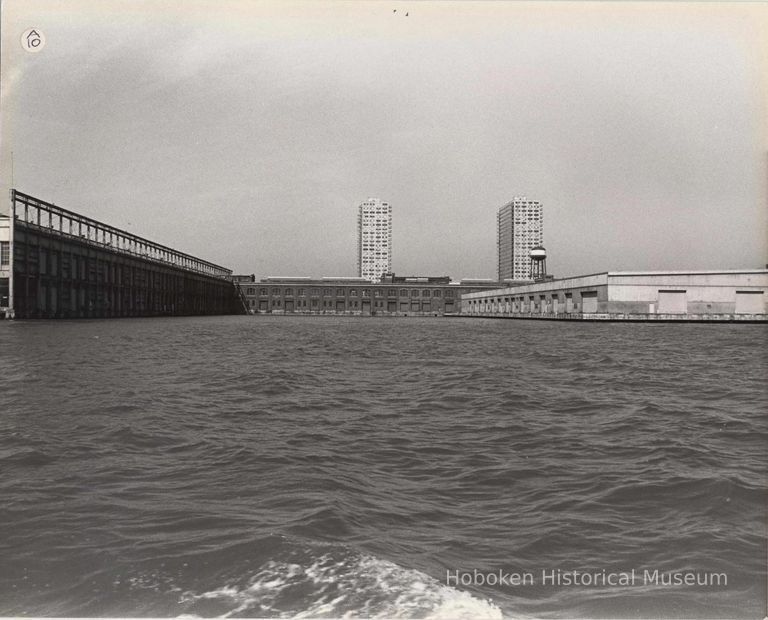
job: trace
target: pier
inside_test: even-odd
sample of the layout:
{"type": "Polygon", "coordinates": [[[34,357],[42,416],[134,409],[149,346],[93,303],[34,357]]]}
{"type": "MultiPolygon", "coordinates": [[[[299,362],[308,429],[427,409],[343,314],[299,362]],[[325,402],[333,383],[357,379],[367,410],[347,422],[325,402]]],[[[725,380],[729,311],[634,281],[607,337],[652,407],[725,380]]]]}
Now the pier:
{"type": "Polygon", "coordinates": [[[236,314],[246,312],[240,288],[232,281],[232,270],[157,243],[12,189],[9,218],[0,218],[0,313],[9,318],[100,318],[236,314]]]}
{"type": "Polygon", "coordinates": [[[500,289],[464,294],[461,300],[461,315],[470,317],[516,319],[598,321],[655,321],[670,322],[693,321],[718,322],[768,322],[768,269],[740,270],[644,272],[609,272],[529,283],[500,289]]]}

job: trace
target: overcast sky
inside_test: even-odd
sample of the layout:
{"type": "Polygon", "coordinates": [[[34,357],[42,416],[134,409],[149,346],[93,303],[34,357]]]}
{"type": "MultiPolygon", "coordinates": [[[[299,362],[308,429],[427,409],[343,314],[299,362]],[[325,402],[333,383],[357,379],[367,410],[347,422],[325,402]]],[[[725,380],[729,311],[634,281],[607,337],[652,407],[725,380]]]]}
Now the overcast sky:
{"type": "Polygon", "coordinates": [[[17,189],[244,273],[258,275],[355,275],[357,205],[370,196],[393,204],[393,269],[397,274],[496,277],[495,211],[516,195],[542,201],[549,271],[559,277],[607,270],[761,268],[768,262],[768,96],[768,5],[761,3],[692,3],[324,2],[61,1],[3,0],[2,9],[2,190],[12,183],[17,189]],[[20,36],[29,26],[43,30],[47,44],[38,54],[22,50],[20,36]]]}

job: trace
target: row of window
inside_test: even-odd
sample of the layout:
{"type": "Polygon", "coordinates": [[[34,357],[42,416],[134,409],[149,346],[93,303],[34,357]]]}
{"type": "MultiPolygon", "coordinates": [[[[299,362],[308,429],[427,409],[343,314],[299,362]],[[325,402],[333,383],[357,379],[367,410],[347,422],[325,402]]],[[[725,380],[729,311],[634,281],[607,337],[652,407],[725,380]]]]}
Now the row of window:
{"type": "MultiPolygon", "coordinates": [[[[551,300],[563,300],[559,293],[553,293],[551,294],[546,294],[510,297],[496,298],[488,298],[469,300],[473,303],[483,303],[487,302],[492,303],[502,303],[517,302],[534,301],[538,298],[540,301],[551,300]]],[[[586,297],[591,297],[597,294],[595,291],[582,291],[579,295],[586,297]]],[[[564,293],[564,298],[568,299],[573,297],[573,293],[569,292],[564,293]]]]}
{"type": "MultiPolygon", "coordinates": [[[[308,305],[306,299],[299,299],[294,302],[289,300],[285,300],[285,307],[289,309],[292,308],[319,308],[341,310],[345,308],[345,302],[340,300],[335,303],[333,301],[324,299],[321,304],[319,299],[310,299],[308,305]]],[[[410,302],[404,301],[400,303],[399,309],[404,311],[411,310],[431,311],[433,307],[428,301],[420,302],[416,301],[410,302]]],[[[385,307],[391,312],[396,312],[398,309],[397,302],[391,301],[386,304],[382,301],[373,301],[373,307],[384,309],[385,307]]],[[[273,308],[283,308],[283,302],[279,299],[274,299],[271,304],[273,308]]],[[[360,308],[360,302],[356,300],[350,300],[348,308],[360,308]]],[[[265,310],[270,307],[264,299],[259,302],[259,308],[265,310]]],[[[255,299],[251,299],[248,304],[255,309],[257,303],[255,299]]],[[[453,306],[453,302],[446,302],[446,308],[451,309],[453,306]]],[[[364,304],[371,302],[363,302],[363,308],[368,307],[364,304]]],[[[434,309],[438,310],[440,306],[435,306],[434,309]]]]}
{"type": "MultiPolygon", "coordinates": [[[[430,297],[439,298],[443,296],[443,291],[439,289],[402,289],[390,288],[384,289],[378,288],[373,290],[373,296],[379,298],[385,296],[385,290],[387,297],[430,297]]],[[[275,297],[283,295],[287,297],[294,297],[294,288],[283,289],[278,287],[271,288],[263,287],[258,289],[258,295],[263,296],[271,295],[275,297]]],[[[308,295],[316,297],[321,295],[325,297],[334,296],[334,289],[328,288],[321,289],[317,288],[311,288],[308,295]]],[[[371,297],[371,289],[349,289],[348,294],[351,298],[360,296],[366,298],[371,297]]],[[[335,297],[343,297],[347,295],[347,290],[343,288],[335,288],[335,297]]],[[[307,289],[298,287],[295,291],[295,296],[302,297],[307,296],[307,289]]],[[[245,290],[247,295],[255,295],[257,290],[253,287],[249,287],[245,290]]],[[[455,291],[451,290],[445,290],[445,298],[453,298],[455,291]]]]}
{"type": "MultiPolygon", "coordinates": [[[[306,299],[299,299],[294,302],[286,300],[284,305],[278,298],[270,304],[265,300],[260,300],[257,307],[261,311],[269,311],[273,309],[283,309],[287,312],[299,311],[309,308],[317,311],[322,307],[323,311],[334,312],[352,310],[371,310],[370,302],[362,302],[355,300],[350,300],[349,302],[339,301],[335,303],[329,300],[323,300],[321,304],[319,299],[311,299],[309,305],[306,299]]],[[[373,309],[382,311],[393,312],[442,312],[442,307],[434,305],[434,302],[404,301],[399,302],[391,301],[373,301],[373,309]]],[[[448,300],[445,304],[445,311],[453,312],[453,302],[448,300]]],[[[252,298],[249,303],[250,307],[256,309],[257,301],[252,298]]]]}
{"type": "MultiPolygon", "coordinates": [[[[494,308],[502,308],[508,305],[513,312],[519,311],[525,311],[525,308],[535,309],[539,308],[543,309],[548,307],[551,304],[564,303],[567,305],[573,302],[573,293],[567,292],[562,296],[558,293],[510,297],[496,298],[475,299],[469,301],[471,308],[488,311],[494,308]]],[[[586,299],[597,300],[597,291],[582,291],[580,294],[581,300],[586,304],[586,299]]],[[[573,307],[578,309],[578,304],[573,303],[573,307]]]]}

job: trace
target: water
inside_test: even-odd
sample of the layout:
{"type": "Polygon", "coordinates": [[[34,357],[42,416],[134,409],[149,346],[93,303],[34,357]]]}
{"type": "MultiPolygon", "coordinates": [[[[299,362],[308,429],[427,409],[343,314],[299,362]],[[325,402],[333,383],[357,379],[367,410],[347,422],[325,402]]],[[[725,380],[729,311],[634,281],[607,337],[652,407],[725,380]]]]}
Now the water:
{"type": "Polygon", "coordinates": [[[210,317],[202,318],[0,323],[0,616],[171,616],[483,618],[520,617],[763,617],[766,603],[765,499],[768,392],[766,386],[768,330],[759,325],[592,324],[468,319],[377,319],[309,317],[210,317]],[[610,572],[639,571],[631,586],[542,584],[542,570],[610,572]],[[641,580],[644,570],[727,574],[727,584],[667,586],[641,580]],[[520,586],[482,584],[472,573],[531,573],[537,582],[520,586]]]}

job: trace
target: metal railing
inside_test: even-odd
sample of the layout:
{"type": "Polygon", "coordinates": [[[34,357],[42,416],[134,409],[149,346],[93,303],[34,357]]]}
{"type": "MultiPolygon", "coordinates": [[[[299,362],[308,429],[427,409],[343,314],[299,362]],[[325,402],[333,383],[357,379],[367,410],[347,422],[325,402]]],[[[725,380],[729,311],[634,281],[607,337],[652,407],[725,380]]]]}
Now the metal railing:
{"type": "Polygon", "coordinates": [[[128,255],[198,273],[219,278],[231,278],[232,271],[223,267],[140,237],[131,233],[89,218],[13,189],[11,193],[12,211],[12,220],[54,235],[75,239],[81,242],[121,254],[128,255]]]}

